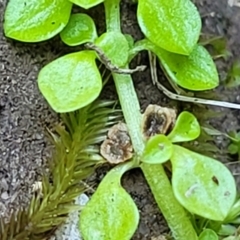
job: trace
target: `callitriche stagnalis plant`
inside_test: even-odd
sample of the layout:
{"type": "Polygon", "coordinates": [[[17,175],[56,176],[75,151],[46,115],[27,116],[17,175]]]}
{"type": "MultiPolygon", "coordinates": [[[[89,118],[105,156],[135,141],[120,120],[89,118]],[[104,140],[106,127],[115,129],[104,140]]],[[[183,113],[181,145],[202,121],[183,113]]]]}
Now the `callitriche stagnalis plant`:
{"type": "MultiPolygon", "coordinates": [[[[199,13],[191,1],[139,0],[137,4],[137,15],[138,23],[146,39],[135,42],[132,36],[121,33],[120,8],[120,0],[62,0],[54,1],[32,0],[28,1],[16,0],[10,0],[5,11],[4,30],[6,36],[24,42],[38,42],[47,40],[59,34],[63,42],[71,47],[85,44],[85,50],[75,52],[61,57],[46,65],[40,72],[38,76],[38,85],[41,92],[51,107],[58,113],[66,114],[70,111],[71,124],[67,124],[67,129],[71,134],[81,122],[75,123],[74,112],[92,105],[99,96],[104,84],[96,61],[97,59],[110,71],[115,84],[124,119],[132,145],[133,154],[131,160],[117,166],[110,171],[103,180],[87,206],[82,210],[80,218],[80,228],[84,239],[113,239],[131,239],[137,227],[139,219],[139,214],[136,206],[131,198],[121,186],[120,182],[123,174],[133,168],[141,168],[159,207],[165,217],[174,239],[179,240],[188,239],[195,240],[218,239],[218,234],[225,235],[227,223],[233,223],[239,213],[235,182],[229,170],[220,162],[189,150],[176,144],[196,139],[200,133],[200,126],[193,114],[185,111],[181,113],[176,120],[172,117],[171,127],[165,132],[160,131],[162,123],[169,122],[168,116],[164,112],[154,111],[144,117],[141,113],[138,99],[134,87],[131,74],[137,71],[144,71],[145,66],[138,66],[134,69],[129,69],[130,62],[140,51],[145,50],[149,51],[152,78],[157,87],[170,97],[176,100],[214,105],[240,109],[239,105],[230,103],[187,97],[171,93],[161,83],[157,81],[155,55],[172,85],[195,91],[202,91],[212,89],[219,85],[218,74],[212,58],[205,48],[198,43],[201,27],[201,21],[199,13]],[[105,6],[106,32],[98,36],[94,21],[87,13],[81,13],[81,8],[88,9],[101,3],[105,6]],[[163,167],[163,163],[170,160],[172,168],[172,178],[168,178],[163,167]],[[71,14],[73,4],[81,7],[78,13],[71,14]]],[[[65,148],[62,153],[74,159],[75,151],[64,144],[65,148]]],[[[99,121],[98,114],[89,113],[94,125],[85,124],[91,129],[99,121]]],[[[93,137],[86,144],[98,143],[102,138],[93,137]]],[[[49,220],[45,227],[49,232],[50,226],[57,226],[61,221],[54,224],[49,220]]],[[[48,205],[48,193],[43,190],[44,204],[48,205]]],[[[69,193],[57,188],[58,194],[53,196],[59,196],[59,192],[65,196],[69,193]]],[[[75,175],[75,170],[71,166],[71,173],[75,175]]],[[[63,170],[62,174],[68,177],[68,173],[63,170]]],[[[116,139],[114,143],[120,144],[120,140],[116,139]]],[[[91,159],[92,151],[87,158],[91,159]]],[[[80,165],[77,171],[82,171],[80,165]]],[[[23,236],[27,239],[29,235],[23,236]]]]}

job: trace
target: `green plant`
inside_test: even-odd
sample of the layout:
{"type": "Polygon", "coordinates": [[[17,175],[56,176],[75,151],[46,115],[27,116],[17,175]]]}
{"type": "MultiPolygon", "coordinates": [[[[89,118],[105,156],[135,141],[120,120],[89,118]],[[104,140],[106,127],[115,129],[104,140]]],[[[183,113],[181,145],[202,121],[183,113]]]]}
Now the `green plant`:
{"type": "Polygon", "coordinates": [[[94,171],[96,164],[100,164],[105,161],[99,154],[99,148],[95,145],[101,142],[104,138],[109,127],[117,122],[121,117],[118,110],[113,109],[114,102],[108,101],[96,102],[80,110],[73,112],[61,115],[62,123],[56,126],[55,131],[49,131],[55,150],[49,162],[49,169],[50,174],[44,172],[42,181],[38,184],[30,203],[27,209],[20,210],[12,214],[10,221],[6,223],[4,219],[0,219],[0,240],[21,240],[25,239],[40,240],[46,239],[53,232],[51,231],[65,221],[69,212],[79,210],[79,206],[74,205],[73,199],[85,191],[85,185],[83,181],[94,171]],[[95,116],[99,117],[97,123],[95,116]]]}
{"type": "Polygon", "coordinates": [[[213,37],[206,35],[203,34],[200,38],[200,43],[204,46],[210,46],[211,54],[214,59],[223,58],[226,60],[231,56],[231,54],[227,49],[227,41],[224,37],[218,36],[213,37]]]}
{"type": "MultiPolygon", "coordinates": [[[[175,126],[169,134],[159,131],[159,127],[166,116],[154,112],[150,114],[146,123],[140,112],[140,107],[130,74],[145,68],[140,66],[135,69],[127,68],[133,57],[143,50],[147,50],[157,55],[160,63],[172,84],[191,90],[199,91],[211,89],[218,85],[218,74],[212,58],[203,46],[197,44],[201,28],[201,22],[199,14],[195,6],[189,0],[179,1],[174,0],[168,1],[139,0],[137,14],[139,25],[146,38],[135,43],[132,37],[124,35],[121,30],[119,5],[121,0],[78,0],[70,1],[66,0],[54,1],[32,0],[27,2],[18,0],[10,0],[6,9],[4,26],[5,36],[27,42],[37,42],[49,39],[59,33],[62,41],[70,46],[84,44],[87,49],[66,55],[55,60],[41,70],[38,77],[39,88],[43,95],[54,110],[61,113],[73,111],[87,106],[98,97],[102,89],[102,83],[101,74],[96,63],[97,58],[111,71],[134,150],[133,159],[114,168],[107,174],[89,203],[83,210],[81,216],[80,226],[84,239],[130,239],[137,227],[139,217],[137,209],[133,201],[121,186],[120,181],[123,174],[131,168],[140,167],[169,226],[175,239],[179,240],[192,239],[205,239],[210,235],[216,240],[215,229],[196,228],[190,217],[194,214],[210,221],[220,222],[220,226],[228,215],[236,198],[236,187],[232,175],[224,165],[214,159],[199,154],[177,145],[175,143],[194,140],[200,133],[200,128],[197,120],[190,112],[182,112],[177,119],[175,126]],[[106,22],[106,32],[98,37],[94,22],[88,15],[81,13],[71,14],[72,3],[86,9],[104,2],[106,22]],[[170,183],[162,164],[170,159],[172,166],[172,178],[170,183]],[[144,136],[142,124],[147,131],[149,136],[144,136]]],[[[91,118],[96,124],[99,120],[98,116],[92,113],[91,118]]],[[[199,102],[199,99],[192,99],[193,102],[199,102]]],[[[86,124],[90,129],[94,126],[86,124]]],[[[70,132],[72,128],[67,125],[70,132]]],[[[79,165],[78,171],[82,170],[79,165]]]]}
{"type": "Polygon", "coordinates": [[[240,62],[238,61],[234,61],[228,72],[225,82],[226,86],[229,88],[235,87],[239,86],[240,78],[240,62]]]}
{"type": "Polygon", "coordinates": [[[222,136],[229,139],[230,141],[230,143],[227,150],[228,150],[228,153],[232,155],[238,155],[239,158],[240,150],[240,132],[232,131],[231,131],[227,134],[219,131],[210,126],[211,127],[203,127],[203,130],[207,132],[209,135],[222,136]]]}
{"type": "Polygon", "coordinates": [[[229,135],[230,140],[231,138],[231,142],[228,147],[228,150],[230,154],[237,154],[239,157],[240,153],[240,133],[238,132],[230,132],[229,135]]]}

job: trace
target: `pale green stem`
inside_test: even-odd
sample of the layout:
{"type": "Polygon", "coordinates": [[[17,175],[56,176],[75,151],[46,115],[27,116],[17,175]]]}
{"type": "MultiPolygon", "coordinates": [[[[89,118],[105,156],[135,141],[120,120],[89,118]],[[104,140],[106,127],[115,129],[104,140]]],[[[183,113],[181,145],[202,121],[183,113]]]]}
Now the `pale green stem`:
{"type": "Polygon", "coordinates": [[[105,14],[105,18],[107,30],[107,32],[114,31],[116,31],[121,32],[120,15],[120,0],[105,0],[104,2],[105,14]]]}
{"type": "Polygon", "coordinates": [[[133,84],[132,79],[130,75],[117,74],[113,73],[113,76],[120,103],[121,105],[125,121],[126,121],[131,138],[133,146],[134,149],[137,154],[137,155],[141,155],[143,152],[145,146],[144,142],[141,128],[141,124],[142,116],[141,116],[139,103],[133,84]]]}
{"type": "MultiPolygon", "coordinates": [[[[170,228],[176,240],[194,240],[198,239],[195,231],[183,207],[177,201],[173,193],[171,185],[162,166],[162,165],[141,164],[141,167],[153,193],[158,205],[167,221],[170,228]]],[[[141,156],[144,150],[145,144],[142,133],[141,127],[142,115],[141,117],[139,102],[134,87],[131,76],[130,75],[113,73],[113,76],[123,113],[126,122],[128,127],[134,150],[137,156],[141,156]]],[[[119,0],[105,0],[104,5],[105,5],[106,17],[107,31],[121,31],[119,13],[119,0]]]]}
{"type": "Polygon", "coordinates": [[[193,227],[189,217],[188,217],[186,212],[176,199],[173,193],[171,185],[161,164],[150,164],[142,163],[141,168],[148,183],[156,201],[163,215],[164,216],[173,235],[174,239],[179,240],[197,240],[198,238],[196,233],[193,227]]]}

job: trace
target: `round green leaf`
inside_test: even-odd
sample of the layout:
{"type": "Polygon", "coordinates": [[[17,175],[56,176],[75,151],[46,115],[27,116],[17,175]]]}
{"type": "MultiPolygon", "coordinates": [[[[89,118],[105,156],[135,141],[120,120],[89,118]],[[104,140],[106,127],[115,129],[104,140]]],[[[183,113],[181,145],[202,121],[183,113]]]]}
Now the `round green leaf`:
{"type": "Polygon", "coordinates": [[[69,19],[71,11],[72,5],[69,1],[65,0],[33,0],[29,1],[21,0],[10,0],[5,11],[4,30],[6,36],[20,41],[29,42],[37,42],[49,39],[58,34],[66,25],[69,19]]]}
{"type": "Polygon", "coordinates": [[[174,193],[178,201],[190,212],[211,220],[219,221],[223,221],[228,214],[236,198],[236,188],[235,181],[230,171],[220,162],[208,157],[196,153],[179,146],[173,145],[173,153],[171,159],[173,169],[172,184],[174,193]]]}
{"type": "Polygon", "coordinates": [[[70,0],[71,2],[85,9],[88,9],[97,5],[105,1],[103,0],[70,0]]]}
{"type": "Polygon", "coordinates": [[[69,54],[55,60],[44,67],[40,72],[38,78],[38,82],[39,88],[43,95],[47,100],[51,107],[57,112],[67,112],[76,110],[87,105],[93,101],[99,96],[102,86],[101,76],[95,62],[95,53],[91,51],[83,51],[75,53],[69,54]]]}
{"type": "Polygon", "coordinates": [[[92,18],[86,14],[80,13],[76,13],[78,14],[72,14],[69,21],[67,25],[60,34],[62,41],[66,44],[70,46],[74,46],[82,44],[88,42],[92,42],[97,38],[97,34],[95,26],[95,24],[92,18]]]}
{"type": "Polygon", "coordinates": [[[139,24],[142,31],[148,39],[158,46],[168,51],[186,55],[189,55],[194,47],[198,40],[201,28],[201,19],[199,14],[196,8],[192,2],[187,0],[182,1],[174,0],[167,0],[169,1],[161,0],[156,1],[148,0],[138,0],[138,6],[137,15],[139,24]]]}
{"type": "MultiPolygon", "coordinates": [[[[219,80],[217,70],[215,65],[210,55],[203,46],[196,45],[195,47],[189,56],[180,55],[180,54],[171,53],[157,46],[146,39],[145,39],[135,44],[135,53],[141,51],[145,49],[154,52],[158,57],[161,63],[169,77],[179,85],[184,88],[192,90],[206,90],[214,88],[219,85],[219,80]]],[[[133,53],[131,57],[135,54],[133,53]]]]}
{"type": "Polygon", "coordinates": [[[172,148],[173,150],[172,144],[165,135],[155,135],[149,139],[146,145],[142,158],[142,162],[154,164],[163,163],[169,160],[172,154],[172,148]]]}
{"type": "Polygon", "coordinates": [[[178,117],[176,121],[175,125],[173,129],[168,136],[168,139],[172,142],[181,142],[190,141],[196,139],[200,134],[200,126],[197,120],[194,115],[188,112],[184,111],[178,117]]]}
{"type": "Polygon", "coordinates": [[[197,44],[189,56],[185,56],[168,52],[162,49],[158,49],[158,54],[157,54],[160,59],[161,63],[164,67],[171,78],[174,81],[180,86],[187,89],[192,90],[206,90],[215,88],[219,83],[218,73],[215,65],[210,55],[205,48],[197,44]]]}
{"type": "Polygon", "coordinates": [[[120,180],[123,173],[120,166],[110,171],[105,177],[100,184],[97,190],[82,211],[80,215],[80,228],[82,235],[85,240],[105,240],[109,239],[114,240],[130,240],[138,225],[139,219],[139,213],[137,208],[134,202],[127,192],[123,189],[120,183],[120,180]]]}
{"type": "Polygon", "coordinates": [[[218,236],[213,230],[209,229],[204,229],[202,233],[200,234],[199,239],[200,240],[219,240],[218,236]]]}
{"type": "Polygon", "coordinates": [[[129,44],[125,36],[119,32],[113,32],[115,31],[111,32],[108,32],[103,34],[97,39],[95,43],[98,47],[102,49],[104,53],[108,58],[111,62],[113,64],[119,67],[125,66],[128,60],[129,46],[129,44]]]}

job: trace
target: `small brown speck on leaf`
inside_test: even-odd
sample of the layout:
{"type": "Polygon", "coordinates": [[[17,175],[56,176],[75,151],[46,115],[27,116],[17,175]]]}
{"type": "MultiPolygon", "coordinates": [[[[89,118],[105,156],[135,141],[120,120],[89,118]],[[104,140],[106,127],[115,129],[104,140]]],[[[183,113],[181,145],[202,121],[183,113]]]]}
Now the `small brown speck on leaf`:
{"type": "Polygon", "coordinates": [[[215,185],[219,185],[219,182],[217,178],[215,177],[217,176],[213,176],[212,179],[213,182],[217,184],[215,185]]]}
{"type": "Polygon", "coordinates": [[[227,190],[224,194],[224,196],[230,196],[230,192],[228,191],[227,190]]]}

